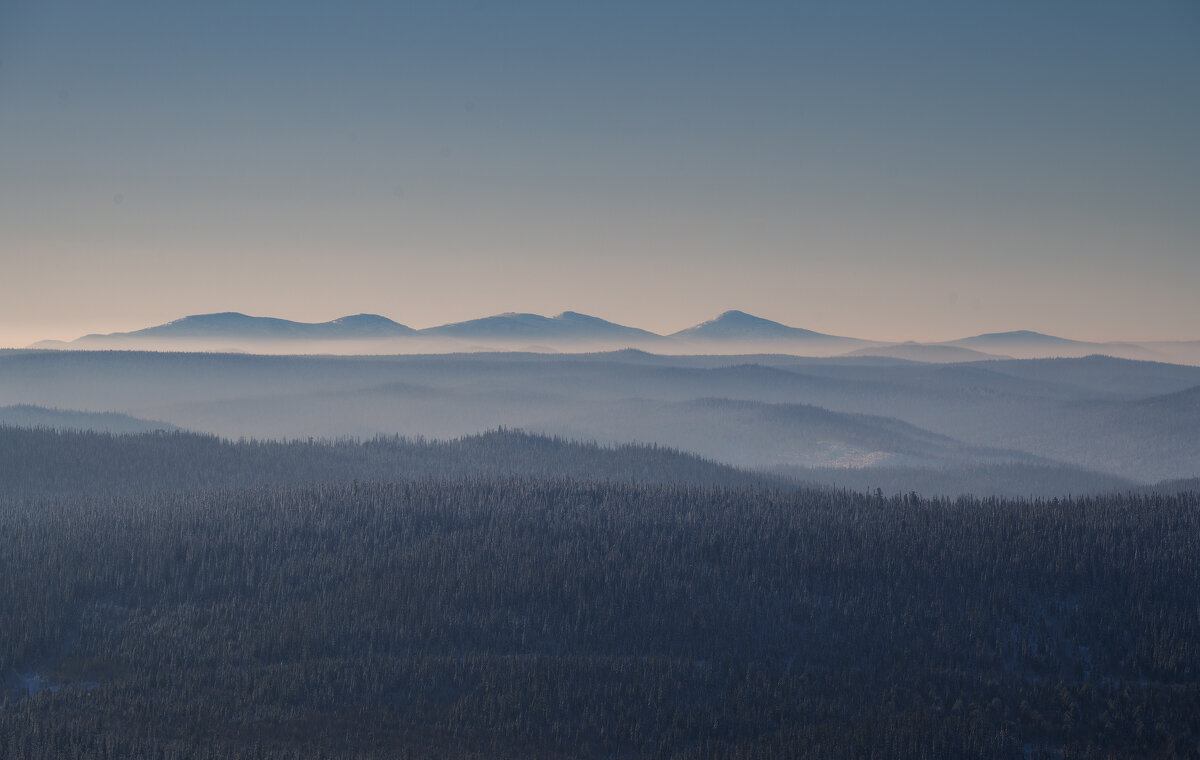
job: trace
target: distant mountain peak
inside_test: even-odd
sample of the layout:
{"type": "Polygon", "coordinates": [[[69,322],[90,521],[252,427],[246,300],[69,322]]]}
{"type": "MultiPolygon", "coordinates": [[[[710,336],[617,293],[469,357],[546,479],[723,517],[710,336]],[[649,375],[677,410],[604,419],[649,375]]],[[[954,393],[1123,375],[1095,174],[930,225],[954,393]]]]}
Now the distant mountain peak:
{"type": "Polygon", "coordinates": [[[738,310],[728,310],[713,319],[675,333],[670,337],[712,340],[836,339],[836,337],[801,328],[792,327],[738,310]]]}
{"type": "Polygon", "coordinates": [[[597,317],[573,311],[564,311],[552,318],[556,320],[569,321],[600,322],[608,323],[608,321],[597,317]]]}
{"type": "Polygon", "coordinates": [[[982,334],[974,337],[981,338],[1039,339],[1063,340],[1062,338],[1030,330],[1017,330],[982,334]]]}
{"type": "Polygon", "coordinates": [[[252,321],[260,318],[250,316],[240,312],[231,311],[225,312],[209,313],[190,315],[173,320],[156,327],[175,326],[200,323],[234,322],[252,321]]]}
{"type": "Polygon", "coordinates": [[[360,314],[348,315],[332,320],[332,323],[342,324],[343,323],[376,323],[397,324],[392,320],[377,314],[365,313],[358,313],[360,314]]]}
{"type": "Polygon", "coordinates": [[[313,326],[317,329],[322,329],[334,333],[347,333],[347,337],[375,337],[383,335],[405,335],[414,334],[416,330],[377,314],[361,313],[341,317],[326,323],[320,323],[313,326]]]}
{"type": "Polygon", "coordinates": [[[531,313],[509,312],[482,318],[428,328],[422,332],[431,335],[476,339],[501,338],[541,339],[628,340],[658,339],[662,337],[647,331],[618,324],[593,316],[571,311],[565,311],[551,318],[531,313]]]}
{"type": "Polygon", "coordinates": [[[1085,342],[1073,340],[1028,330],[1017,330],[1013,331],[986,333],[948,342],[952,345],[1018,344],[1016,343],[1048,345],[1084,345],[1085,342]]]}
{"type": "Polygon", "coordinates": [[[769,322],[770,320],[755,316],[743,311],[734,309],[725,311],[718,316],[716,321],[734,319],[746,319],[756,321],[769,322]]]}
{"type": "Polygon", "coordinates": [[[756,316],[740,310],[727,310],[713,319],[701,323],[688,330],[697,330],[702,328],[725,327],[732,327],[743,328],[748,327],[774,329],[779,328],[789,330],[798,328],[791,328],[781,323],[756,316]]]}
{"type": "Polygon", "coordinates": [[[696,327],[708,325],[748,325],[794,329],[775,321],[770,320],[739,310],[727,310],[711,320],[702,323],[696,327]]]}

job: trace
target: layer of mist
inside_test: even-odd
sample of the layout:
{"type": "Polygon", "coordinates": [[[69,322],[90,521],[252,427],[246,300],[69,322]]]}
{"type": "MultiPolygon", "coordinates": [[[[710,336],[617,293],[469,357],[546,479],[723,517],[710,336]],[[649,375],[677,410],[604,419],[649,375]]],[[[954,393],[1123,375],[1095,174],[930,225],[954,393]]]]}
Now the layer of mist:
{"type": "Polygon", "coordinates": [[[0,405],[25,405],[17,424],[114,430],[111,417],[48,419],[63,412],[31,412],[27,406],[118,415],[230,438],[288,439],[391,436],[455,438],[503,427],[598,444],[653,443],[738,467],[783,472],[830,485],[934,493],[1052,494],[1115,489],[1198,477],[1200,466],[1200,368],[1099,357],[930,364],[876,357],[806,358],[782,355],[726,356],[666,356],[634,351],[574,355],[491,353],[376,357],[276,356],[195,353],[0,351],[0,405]]]}

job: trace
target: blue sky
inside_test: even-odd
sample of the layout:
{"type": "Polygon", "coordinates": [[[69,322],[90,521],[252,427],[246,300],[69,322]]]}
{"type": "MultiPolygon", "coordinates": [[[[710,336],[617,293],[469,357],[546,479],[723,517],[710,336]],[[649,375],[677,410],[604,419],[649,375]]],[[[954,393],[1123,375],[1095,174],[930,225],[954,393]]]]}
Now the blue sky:
{"type": "Polygon", "coordinates": [[[883,339],[948,339],[975,332],[1027,328],[1091,339],[1200,338],[1200,147],[1200,6],[1193,2],[914,2],[172,3],[121,0],[0,2],[0,346],[142,326],[197,312],[234,310],[316,321],[367,310],[419,327],[502,311],[582,311],[660,331],[676,330],[732,307],[821,331],[883,339]]]}

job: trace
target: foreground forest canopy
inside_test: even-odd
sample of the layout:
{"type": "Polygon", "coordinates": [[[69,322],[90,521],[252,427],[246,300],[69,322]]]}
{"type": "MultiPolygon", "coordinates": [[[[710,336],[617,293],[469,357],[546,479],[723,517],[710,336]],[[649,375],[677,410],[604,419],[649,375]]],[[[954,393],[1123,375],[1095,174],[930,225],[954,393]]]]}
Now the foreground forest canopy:
{"type": "Polygon", "coordinates": [[[660,449],[605,450],[504,433],[463,442],[464,459],[499,462],[490,472],[462,469],[452,445],[384,440],[367,457],[345,455],[351,444],[232,444],[176,433],[123,436],[4,429],[0,474],[0,757],[642,757],[1173,757],[1200,753],[1200,496],[1185,493],[1046,500],[942,500],[795,489],[660,449]],[[220,477],[222,451],[234,451],[247,468],[220,477]],[[629,477],[629,461],[652,462],[659,476],[629,477]]]}

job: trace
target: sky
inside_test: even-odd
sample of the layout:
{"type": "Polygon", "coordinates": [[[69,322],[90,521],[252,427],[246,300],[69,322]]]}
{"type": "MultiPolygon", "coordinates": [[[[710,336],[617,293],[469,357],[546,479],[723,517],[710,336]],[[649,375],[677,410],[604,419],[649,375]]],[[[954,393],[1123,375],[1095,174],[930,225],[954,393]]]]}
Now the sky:
{"type": "Polygon", "coordinates": [[[418,328],[508,311],[579,311],[660,332],[675,331],[736,308],[799,327],[877,340],[946,340],[983,332],[1030,329],[1086,340],[1200,339],[1200,4],[1192,0],[1096,0],[740,2],[457,2],[153,2],[149,0],[0,0],[0,347],[143,327],[198,313],[232,311],[315,322],[370,311],[418,328]]]}

